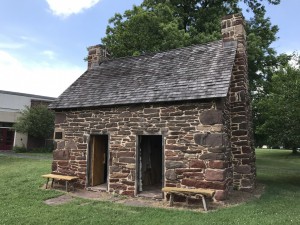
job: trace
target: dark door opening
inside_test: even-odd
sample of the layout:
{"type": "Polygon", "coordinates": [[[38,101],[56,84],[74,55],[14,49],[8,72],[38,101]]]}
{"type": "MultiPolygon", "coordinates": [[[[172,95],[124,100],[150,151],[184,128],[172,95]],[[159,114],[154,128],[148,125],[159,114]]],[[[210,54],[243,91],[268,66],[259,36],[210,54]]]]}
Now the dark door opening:
{"type": "Polygon", "coordinates": [[[163,174],[163,144],[161,135],[139,135],[138,156],[138,172],[137,176],[138,184],[138,190],[137,188],[138,193],[144,191],[148,191],[157,190],[161,191],[162,186],[163,174]]]}
{"type": "Polygon", "coordinates": [[[89,186],[93,186],[104,185],[106,190],[107,184],[107,176],[108,168],[107,170],[108,154],[108,135],[92,135],[90,141],[89,155],[88,172],[88,180],[89,186]]]}
{"type": "Polygon", "coordinates": [[[0,150],[12,150],[14,142],[14,137],[15,131],[9,128],[0,128],[0,150]]]}

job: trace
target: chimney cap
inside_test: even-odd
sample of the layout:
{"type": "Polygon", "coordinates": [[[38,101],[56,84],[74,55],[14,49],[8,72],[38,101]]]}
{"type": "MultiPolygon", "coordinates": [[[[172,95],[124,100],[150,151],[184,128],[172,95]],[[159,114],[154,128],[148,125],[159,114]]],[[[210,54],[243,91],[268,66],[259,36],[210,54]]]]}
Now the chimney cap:
{"type": "Polygon", "coordinates": [[[244,20],[244,17],[242,13],[234,13],[236,14],[231,14],[223,16],[222,19],[223,20],[231,19],[235,17],[238,18],[238,17],[242,17],[244,20]]]}
{"type": "Polygon", "coordinates": [[[105,48],[106,49],[105,45],[99,44],[95,45],[94,45],[87,47],[87,51],[88,50],[96,48],[105,48]]]}
{"type": "Polygon", "coordinates": [[[104,61],[108,60],[110,55],[108,51],[107,50],[106,46],[101,44],[96,44],[98,45],[95,45],[87,47],[88,53],[87,62],[88,60],[88,69],[90,69],[94,68],[98,66],[104,61]]]}

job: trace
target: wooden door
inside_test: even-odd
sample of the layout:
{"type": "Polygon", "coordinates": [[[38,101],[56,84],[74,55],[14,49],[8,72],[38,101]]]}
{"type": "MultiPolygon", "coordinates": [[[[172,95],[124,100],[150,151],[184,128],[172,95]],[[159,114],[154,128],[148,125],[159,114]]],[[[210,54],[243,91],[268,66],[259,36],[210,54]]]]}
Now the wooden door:
{"type": "Polygon", "coordinates": [[[106,183],[106,166],[107,146],[107,136],[101,135],[98,136],[93,136],[93,144],[92,159],[92,163],[91,161],[92,166],[91,171],[92,171],[91,175],[92,179],[91,185],[94,186],[106,183]]]}

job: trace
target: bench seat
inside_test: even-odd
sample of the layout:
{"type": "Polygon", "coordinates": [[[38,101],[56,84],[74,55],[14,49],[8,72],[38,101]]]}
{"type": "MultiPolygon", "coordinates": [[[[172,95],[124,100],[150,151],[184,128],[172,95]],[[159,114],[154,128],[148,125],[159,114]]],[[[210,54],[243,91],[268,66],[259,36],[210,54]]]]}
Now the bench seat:
{"type": "Polygon", "coordinates": [[[46,175],[42,175],[42,177],[47,178],[46,185],[46,190],[48,187],[49,179],[52,179],[51,186],[52,188],[53,186],[54,179],[55,180],[60,180],[65,181],[66,189],[67,193],[69,191],[68,188],[72,183],[73,188],[74,190],[74,182],[79,179],[78,177],[74,176],[63,175],[57,174],[44,174],[46,175]]]}
{"type": "Polygon", "coordinates": [[[180,188],[172,187],[165,187],[161,189],[163,190],[162,191],[168,193],[166,194],[170,194],[170,200],[169,198],[170,204],[169,202],[170,206],[173,206],[174,199],[174,195],[177,195],[186,197],[186,201],[188,204],[188,199],[202,199],[202,202],[204,210],[207,211],[207,208],[206,201],[205,197],[210,198],[211,198],[214,196],[215,192],[215,190],[211,189],[204,189],[200,188],[196,189],[180,188]]]}

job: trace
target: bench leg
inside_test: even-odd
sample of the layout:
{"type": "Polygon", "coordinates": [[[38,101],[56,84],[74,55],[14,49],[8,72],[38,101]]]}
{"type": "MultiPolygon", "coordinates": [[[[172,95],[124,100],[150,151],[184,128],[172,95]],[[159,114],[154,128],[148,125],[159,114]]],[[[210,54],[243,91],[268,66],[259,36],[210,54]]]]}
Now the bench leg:
{"type": "Polygon", "coordinates": [[[52,177],[51,188],[53,188],[54,183],[54,179],[52,177]]]}
{"type": "Polygon", "coordinates": [[[46,190],[48,188],[49,178],[47,178],[46,183],[46,190]]]}
{"type": "Polygon", "coordinates": [[[189,200],[190,196],[188,194],[186,197],[186,205],[190,204],[189,203],[189,200]]]}
{"type": "Polygon", "coordinates": [[[204,210],[205,211],[207,211],[206,202],[204,195],[202,195],[198,194],[197,196],[196,194],[196,198],[200,199],[198,198],[201,197],[202,198],[202,202],[204,210]]]}
{"type": "Polygon", "coordinates": [[[204,196],[202,196],[202,199],[204,210],[207,211],[206,201],[204,196]]]}
{"type": "Polygon", "coordinates": [[[68,181],[66,181],[66,190],[68,193],[68,181]]]}
{"type": "Polygon", "coordinates": [[[170,193],[170,199],[169,206],[172,207],[174,202],[174,194],[172,193],[170,193]]]}

